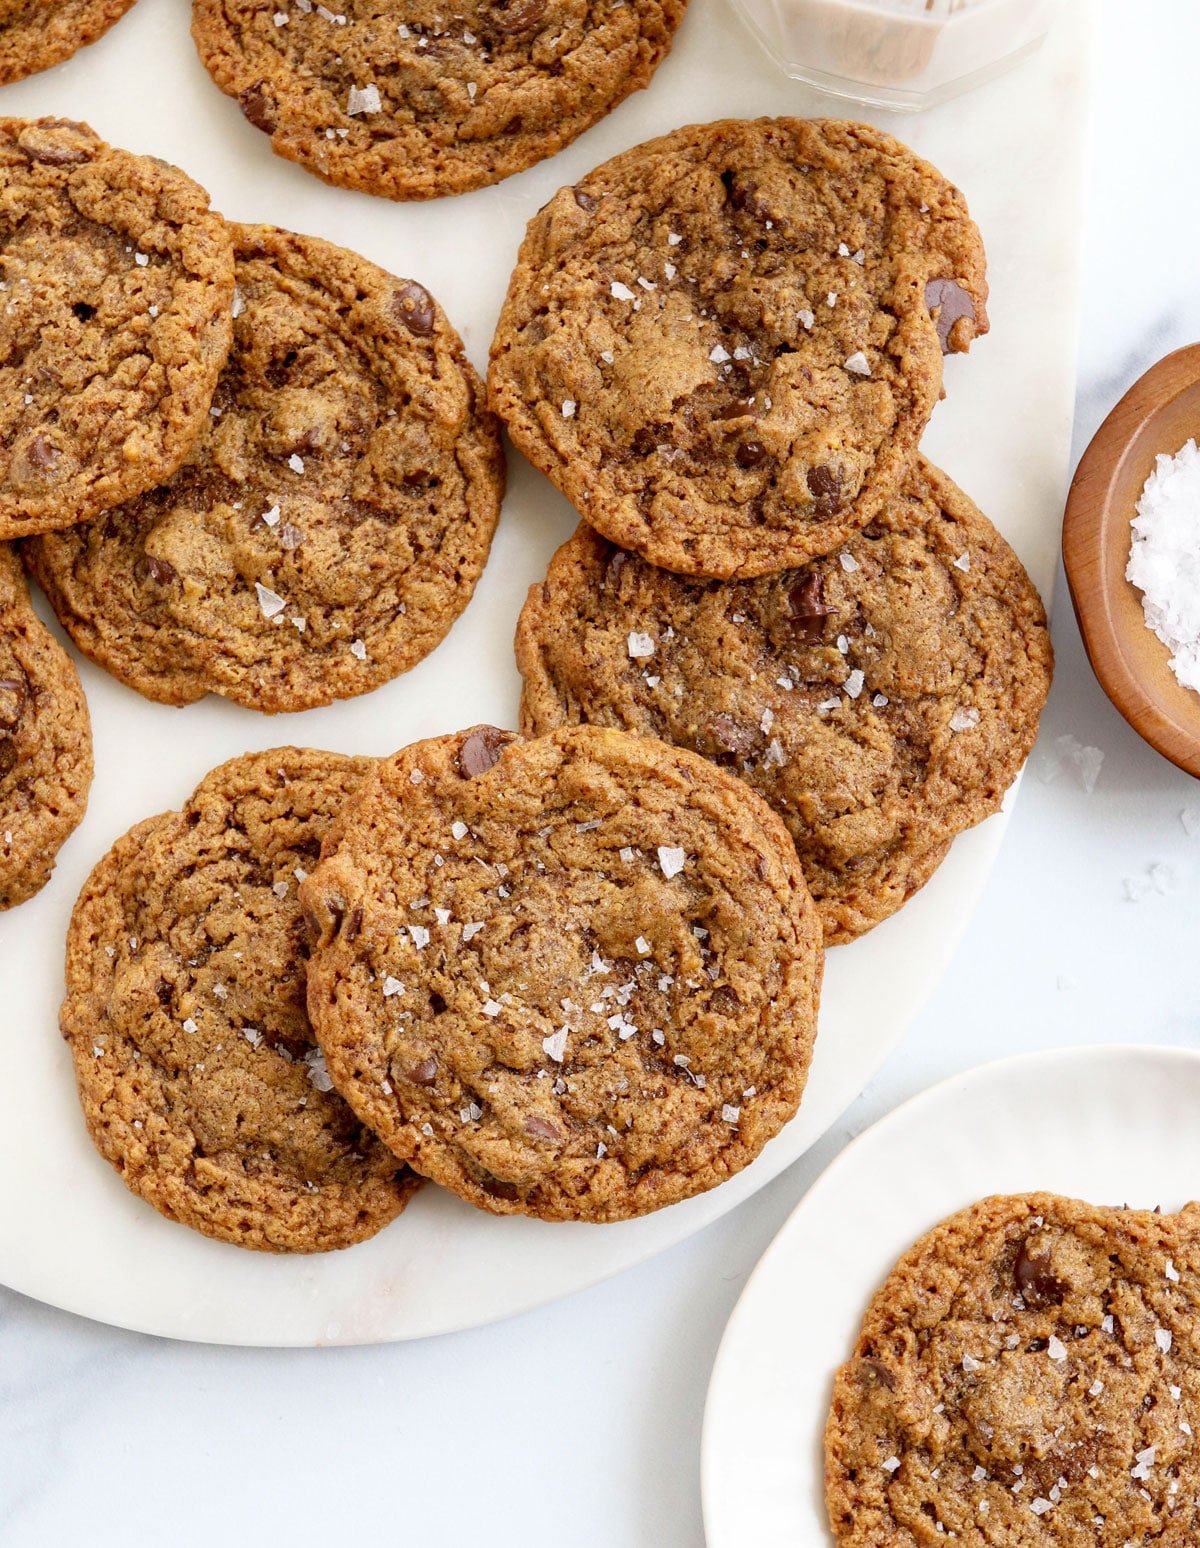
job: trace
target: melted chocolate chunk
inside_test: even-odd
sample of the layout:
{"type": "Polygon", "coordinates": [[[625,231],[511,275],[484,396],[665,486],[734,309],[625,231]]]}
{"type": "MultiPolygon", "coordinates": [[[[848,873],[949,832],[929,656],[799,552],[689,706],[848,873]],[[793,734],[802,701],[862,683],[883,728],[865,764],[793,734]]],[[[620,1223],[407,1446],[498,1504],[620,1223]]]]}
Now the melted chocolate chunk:
{"type": "Polygon", "coordinates": [[[45,436],[38,432],[30,444],[27,456],[30,466],[42,470],[51,470],[57,462],[60,453],[45,436]]]}
{"type": "Polygon", "coordinates": [[[277,124],[275,104],[265,91],[265,82],[260,81],[242,92],[238,99],[241,110],[246,119],[255,127],[266,134],[273,134],[277,124]]]}
{"type": "Polygon", "coordinates": [[[19,678],[2,678],[0,682],[0,730],[12,730],[19,724],[25,707],[27,696],[26,684],[19,678]]]}
{"type": "Polygon", "coordinates": [[[607,588],[615,590],[619,585],[621,574],[629,556],[624,550],[616,549],[611,555],[606,566],[605,577],[605,584],[607,588]]]}
{"type": "Polygon", "coordinates": [[[438,1066],[436,1059],[431,1056],[423,1060],[408,1072],[408,1080],[413,1084],[421,1086],[433,1086],[436,1081],[438,1066]]]}
{"type": "Polygon", "coordinates": [[[735,451],[735,459],[740,467],[748,469],[758,466],[765,458],[767,454],[765,447],[758,441],[747,441],[740,444],[735,451]]]}
{"type": "Polygon", "coordinates": [[[502,7],[492,7],[492,23],[501,31],[507,34],[516,34],[531,30],[540,25],[545,16],[547,0],[512,0],[512,4],[502,7]]]}
{"type": "Polygon", "coordinates": [[[727,714],[719,714],[709,722],[708,731],[712,740],[726,752],[740,756],[748,755],[752,751],[756,741],[756,734],[754,728],[739,723],[727,714]]]}
{"type": "Polygon", "coordinates": [[[415,281],[408,281],[396,292],[392,305],[393,312],[415,337],[427,337],[432,334],[435,321],[434,303],[428,291],[415,281]]]}
{"type": "Polygon", "coordinates": [[[1027,1307],[1034,1309],[1063,1304],[1068,1289],[1051,1271],[1049,1254],[1034,1256],[1029,1253],[1027,1241],[1022,1243],[1014,1267],[1014,1278],[1017,1289],[1027,1307]]]}
{"type": "Polygon", "coordinates": [[[17,760],[17,752],[15,743],[9,736],[0,736],[0,779],[6,777],[15,767],[17,760]]]}
{"type": "Polygon", "coordinates": [[[524,1131],[532,1138],[538,1138],[556,1142],[560,1141],[562,1137],[557,1129],[546,1120],[536,1115],[531,1115],[524,1120],[524,1131]]]}
{"type": "Polygon", "coordinates": [[[799,627],[799,631],[806,640],[815,641],[821,637],[823,630],[823,620],[835,611],[823,601],[823,577],[818,573],[811,573],[792,585],[788,593],[788,604],[792,618],[799,627]]]}
{"type": "Polygon", "coordinates": [[[460,772],[464,778],[473,778],[490,770],[497,761],[503,748],[515,739],[514,734],[494,727],[480,727],[469,735],[460,748],[457,755],[457,764],[460,772]]]}
{"type": "Polygon", "coordinates": [[[595,213],[599,206],[599,202],[597,198],[582,188],[574,188],[574,200],[581,209],[590,214],[595,213]]]}
{"type": "Polygon", "coordinates": [[[18,142],[21,152],[32,161],[52,165],[68,165],[77,164],[87,160],[91,152],[85,145],[75,144],[55,133],[56,130],[78,131],[81,135],[88,133],[83,125],[71,120],[55,120],[45,124],[31,124],[21,134],[18,142]]]}
{"type": "Polygon", "coordinates": [[[842,508],[843,478],[842,469],[821,465],[809,469],[806,476],[806,484],[813,499],[815,511],[821,515],[833,515],[842,508]]]}
{"type": "Polygon", "coordinates": [[[947,279],[935,279],[927,282],[925,290],[925,302],[932,316],[936,312],[935,325],[943,354],[951,353],[950,335],[956,323],[964,317],[974,322],[975,314],[974,303],[969,293],[955,281],[947,279]]]}
{"type": "Polygon", "coordinates": [[[158,584],[166,584],[177,576],[174,568],[169,562],[151,555],[146,555],[146,573],[151,580],[158,584]]]}

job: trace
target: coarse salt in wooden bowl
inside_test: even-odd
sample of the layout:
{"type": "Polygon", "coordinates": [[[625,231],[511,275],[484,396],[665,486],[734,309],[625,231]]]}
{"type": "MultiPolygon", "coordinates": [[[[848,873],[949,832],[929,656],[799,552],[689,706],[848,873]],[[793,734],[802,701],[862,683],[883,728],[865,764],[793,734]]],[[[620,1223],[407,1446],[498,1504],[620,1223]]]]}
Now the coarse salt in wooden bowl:
{"type": "Polygon", "coordinates": [[[1145,624],[1141,593],[1126,577],[1136,505],[1158,454],[1174,455],[1191,436],[1200,440],[1200,344],[1176,351],[1153,366],[1127,392],[1100,427],[1083,456],[1071,484],[1063,523],[1063,554],[1072,601],[1089,659],[1102,687],[1118,711],[1151,746],[1182,769],[1200,779],[1200,693],[1181,685],[1171,670],[1169,650],[1145,624]]]}

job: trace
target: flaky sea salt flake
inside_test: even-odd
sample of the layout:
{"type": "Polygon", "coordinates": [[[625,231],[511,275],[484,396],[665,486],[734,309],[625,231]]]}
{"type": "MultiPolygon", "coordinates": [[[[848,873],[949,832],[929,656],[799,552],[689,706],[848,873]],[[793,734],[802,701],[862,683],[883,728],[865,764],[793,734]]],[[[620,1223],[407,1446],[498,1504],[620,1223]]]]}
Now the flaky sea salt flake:
{"type": "Polygon", "coordinates": [[[349,93],[346,111],[349,117],[364,113],[378,113],[382,106],[380,94],[376,85],[369,84],[361,88],[352,85],[349,93]]]}
{"type": "Polygon", "coordinates": [[[273,590],[265,586],[260,582],[256,582],[255,587],[259,605],[265,618],[273,618],[283,610],[286,605],[284,598],[273,590]]]}
{"type": "Polygon", "coordinates": [[[686,857],[683,847],[659,846],[657,850],[657,855],[660,867],[665,878],[670,879],[677,875],[684,869],[686,857]]]}

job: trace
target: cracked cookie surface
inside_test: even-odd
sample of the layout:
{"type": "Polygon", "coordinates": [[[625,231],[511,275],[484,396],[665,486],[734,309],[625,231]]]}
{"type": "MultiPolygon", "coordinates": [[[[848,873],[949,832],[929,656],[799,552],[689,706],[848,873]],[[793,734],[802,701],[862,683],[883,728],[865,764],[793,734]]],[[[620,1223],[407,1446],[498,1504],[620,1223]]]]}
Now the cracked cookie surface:
{"type": "Polygon", "coordinates": [[[1200,1208],[1193,1204],[1177,1215],[1104,1208],[1046,1194],[988,1199],[942,1222],[901,1259],[867,1310],[853,1356],[837,1373],[826,1439],[826,1500],[838,1548],[921,1548],[954,1540],[968,1548],[1128,1548],[1131,1543],[1184,1548],[1200,1535],[1200,1464],[1192,1426],[1200,1424],[1200,1208]]]}
{"type": "Polygon", "coordinates": [[[10,546],[0,543],[0,911],[15,906],[37,893],[48,882],[61,846],[83,818],[93,774],[92,742],[88,709],[74,664],[34,613],[18,559],[10,546]]]}
{"type": "Polygon", "coordinates": [[[603,535],[668,570],[720,578],[769,574],[829,552],[870,520],[902,483],[942,386],[942,350],[963,350],[987,328],[983,247],[960,192],[898,141],[866,125],[833,120],[765,119],[694,125],[627,151],[558,193],[529,224],[493,342],[489,389],[516,445],[603,535]]]}
{"type": "Polygon", "coordinates": [[[84,125],[62,120],[0,120],[0,282],[5,304],[0,309],[0,538],[21,537],[78,523],[163,481],[177,469],[205,421],[230,338],[234,259],[228,230],[199,185],[165,162],[110,147],[84,125]]]}
{"type": "Polygon", "coordinates": [[[369,691],[415,665],[437,645],[469,601],[487,558],[505,482],[498,426],[483,404],[483,387],[446,317],[426,290],[327,242],[263,226],[233,226],[237,280],[233,348],[218,381],[208,423],[181,469],[169,482],[89,522],[26,544],[26,559],[79,648],[139,692],[170,703],[188,703],[211,691],[267,712],[298,710],[369,691]]]}
{"type": "Polygon", "coordinates": [[[94,42],[130,9],[135,0],[6,0],[0,7],[0,85],[9,84],[65,61],[81,48],[94,42]]]}
{"type": "Polygon", "coordinates": [[[545,582],[532,587],[517,629],[516,656],[524,680],[521,725],[530,736],[578,722],[612,726],[689,748],[738,773],[781,814],[794,840],[830,944],[854,938],[897,910],[934,872],[954,835],[995,811],[1031,749],[1050,683],[1052,652],[1042,603],[1020,562],[993,526],[947,476],[922,459],[901,492],[836,553],[799,569],[749,581],[703,581],[660,570],[582,527],[552,559],[545,582]]]}
{"type": "Polygon", "coordinates": [[[131,1189],[166,1216],[226,1242],[270,1252],[311,1252],[343,1247],[373,1235],[402,1211],[418,1182],[333,1093],[305,1013],[306,941],[298,896],[299,878],[313,865],[334,811],[370,769],[370,761],[288,747],[232,760],[207,775],[182,810],[146,820],[118,841],[91,874],[75,907],[67,944],[67,993],[60,1022],[74,1060],[84,1118],[95,1145],[131,1189]]]}
{"type": "Polygon", "coordinates": [[[819,924],[787,834],[770,810],[737,780],[691,754],[612,731],[577,727],[531,743],[482,727],[417,744],[381,763],[342,812],[301,895],[316,940],[309,977],[309,1010],[335,1083],[365,1121],[411,1166],[482,1208],[551,1219],[614,1220],[639,1215],[712,1187],[746,1165],[797,1109],[811,1056],[822,960],[819,924]]]}
{"type": "Polygon", "coordinates": [[[270,137],[272,149],[329,182],[396,199],[433,198],[491,184],[555,153],[648,81],[669,49],[687,0],[633,0],[615,7],[606,0],[465,0],[452,14],[428,0],[346,0],[334,10],[302,0],[282,0],[279,8],[243,0],[193,0],[193,34],[201,58],[220,88],[237,99],[246,120],[270,137]]]}

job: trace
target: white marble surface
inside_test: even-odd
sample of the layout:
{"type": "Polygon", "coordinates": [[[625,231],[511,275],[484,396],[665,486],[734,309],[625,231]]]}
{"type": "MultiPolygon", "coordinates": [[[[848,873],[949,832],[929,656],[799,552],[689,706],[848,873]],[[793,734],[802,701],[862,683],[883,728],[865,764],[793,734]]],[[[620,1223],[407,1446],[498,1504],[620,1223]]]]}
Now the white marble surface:
{"type": "MultiPolygon", "coordinates": [[[[699,1544],[698,1440],[706,1378],[723,1324],[751,1266],[813,1176],[853,1132],[942,1074],[1010,1051],[1094,1040],[1200,1044],[1200,967],[1194,925],[1200,889],[1200,838],[1186,839],[1178,813],[1200,803],[1200,787],[1147,750],[1109,707],[1089,673],[1065,602],[1055,624],[1060,669],[1043,736],[991,884],[944,983],[880,1078],[813,1153],[724,1221],[650,1264],[576,1298],[495,1328],[403,1347],[291,1354],[170,1345],[93,1326],[0,1291],[0,1545],[36,1548],[82,1539],[95,1548],[148,1539],[186,1548],[237,1534],[272,1546],[360,1538],[451,1548],[483,1534],[490,1544],[686,1548],[699,1544]],[[1047,783],[1048,750],[1067,733],[1105,751],[1104,769],[1091,796],[1065,775],[1047,783]],[[1175,868],[1179,890],[1129,903],[1123,884],[1157,861],[1175,868]]],[[[1157,356],[1200,335],[1200,298],[1192,281],[1200,215],[1192,190],[1196,100],[1190,65],[1200,46],[1200,16],[1191,0],[1157,0],[1152,8],[1101,0],[1076,454],[1120,392],[1157,356]]]]}

